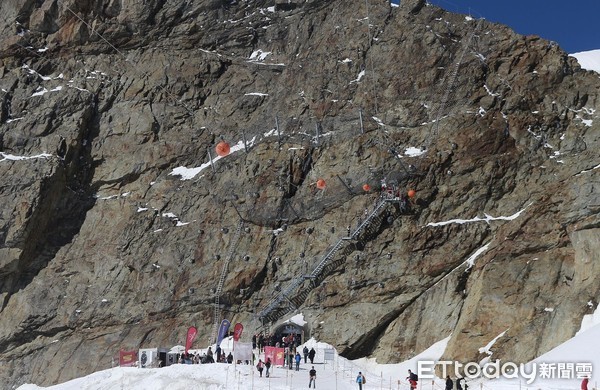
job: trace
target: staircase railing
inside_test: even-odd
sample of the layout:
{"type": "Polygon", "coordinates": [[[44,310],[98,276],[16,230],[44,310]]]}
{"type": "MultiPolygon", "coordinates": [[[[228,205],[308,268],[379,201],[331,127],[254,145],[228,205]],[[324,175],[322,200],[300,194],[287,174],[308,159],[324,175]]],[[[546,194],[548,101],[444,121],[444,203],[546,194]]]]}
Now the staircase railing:
{"type": "Polygon", "coordinates": [[[220,298],[225,280],[227,275],[228,266],[233,257],[236,248],[240,238],[242,229],[243,229],[244,221],[240,220],[235,233],[234,237],[232,239],[229,250],[224,260],[222,269],[215,292],[214,313],[214,326],[212,335],[211,340],[214,340],[216,343],[218,329],[220,325],[220,316],[221,312],[220,307],[220,298]]]}
{"type": "Polygon", "coordinates": [[[363,230],[369,226],[379,215],[380,211],[389,203],[384,199],[378,203],[370,214],[356,228],[348,237],[344,237],[338,240],[334,246],[326,253],[308,276],[303,275],[292,280],[290,284],[266,305],[265,308],[258,313],[258,317],[262,320],[264,325],[264,319],[271,320],[271,313],[280,307],[282,302],[286,301],[291,304],[280,313],[276,313],[280,317],[295,309],[292,296],[291,295],[295,294],[298,288],[303,284],[306,279],[317,279],[323,270],[330,262],[334,257],[337,252],[348,239],[352,240],[359,236],[363,230]]]}

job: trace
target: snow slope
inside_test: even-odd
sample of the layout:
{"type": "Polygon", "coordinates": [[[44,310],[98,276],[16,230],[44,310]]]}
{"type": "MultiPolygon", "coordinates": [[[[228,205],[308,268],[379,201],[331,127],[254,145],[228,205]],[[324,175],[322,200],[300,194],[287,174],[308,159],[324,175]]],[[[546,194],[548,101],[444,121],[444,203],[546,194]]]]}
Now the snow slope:
{"type": "Polygon", "coordinates": [[[596,72],[600,73],[600,49],[594,50],[570,54],[570,56],[575,57],[583,69],[596,71],[596,72]]]}
{"type": "MultiPolygon", "coordinates": [[[[113,368],[91,374],[91,375],[47,388],[54,390],[107,390],[111,389],[156,390],[162,389],[179,390],[195,389],[284,390],[306,388],[311,364],[302,363],[299,371],[290,370],[280,367],[275,367],[270,378],[259,377],[256,369],[250,365],[207,364],[203,365],[187,365],[179,364],[159,369],[113,368]]],[[[317,372],[317,388],[330,390],[337,389],[341,390],[358,388],[354,381],[360,370],[368,378],[364,389],[409,389],[405,380],[408,369],[416,370],[418,360],[437,360],[444,353],[449,337],[436,343],[425,351],[406,362],[390,365],[377,364],[374,359],[360,359],[352,361],[342,358],[335,353],[333,361],[323,362],[324,350],[332,347],[324,343],[319,343],[312,339],[305,344],[309,347],[314,347],[317,351],[314,365],[317,372]]],[[[556,362],[592,363],[593,368],[600,370],[600,324],[595,324],[558,347],[534,360],[538,364],[556,362]]],[[[469,383],[470,389],[504,390],[531,389],[557,390],[578,389],[581,379],[565,379],[537,380],[531,385],[527,385],[524,380],[474,380],[469,383]]],[[[433,384],[426,379],[419,382],[422,389],[443,389],[443,381],[439,379],[433,384]]],[[[43,388],[32,384],[21,385],[17,390],[38,390],[43,388]]],[[[597,388],[598,374],[592,373],[589,389],[597,388]]]]}

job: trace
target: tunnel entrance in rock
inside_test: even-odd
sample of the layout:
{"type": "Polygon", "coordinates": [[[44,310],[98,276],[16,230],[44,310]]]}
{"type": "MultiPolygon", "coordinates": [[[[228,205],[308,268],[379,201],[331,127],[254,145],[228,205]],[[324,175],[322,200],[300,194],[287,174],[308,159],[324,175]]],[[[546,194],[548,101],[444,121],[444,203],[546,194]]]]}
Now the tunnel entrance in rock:
{"type": "Polygon", "coordinates": [[[305,342],[305,331],[304,327],[298,324],[294,323],[283,323],[275,328],[273,333],[274,335],[274,339],[282,345],[291,346],[289,345],[297,346],[305,342]]]}

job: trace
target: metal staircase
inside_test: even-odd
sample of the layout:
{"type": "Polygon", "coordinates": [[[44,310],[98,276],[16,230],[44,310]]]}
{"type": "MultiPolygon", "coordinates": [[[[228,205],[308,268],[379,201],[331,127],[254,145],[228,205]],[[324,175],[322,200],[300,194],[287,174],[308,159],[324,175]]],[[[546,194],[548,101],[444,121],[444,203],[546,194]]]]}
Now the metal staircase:
{"type": "Polygon", "coordinates": [[[221,312],[220,305],[220,298],[224,282],[227,275],[228,266],[233,257],[236,248],[239,241],[244,224],[244,220],[240,220],[234,235],[232,239],[228,253],[224,260],[222,269],[215,293],[214,312],[214,327],[211,339],[216,342],[218,329],[220,325],[220,316],[221,312]]]}
{"type": "Polygon", "coordinates": [[[308,297],[312,289],[309,287],[302,289],[299,288],[309,279],[314,287],[331,269],[337,267],[339,263],[344,261],[346,255],[354,250],[350,245],[343,245],[357,239],[363,233],[370,234],[374,233],[374,229],[373,225],[381,222],[383,217],[381,212],[389,203],[391,199],[380,199],[371,213],[352,232],[349,236],[339,239],[325,254],[309,275],[302,275],[293,279],[286,288],[282,291],[273,299],[258,313],[258,317],[264,326],[271,322],[275,321],[284,315],[300,307],[308,297]],[[343,254],[337,262],[332,262],[338,252],[344,246],[343,254]]]}

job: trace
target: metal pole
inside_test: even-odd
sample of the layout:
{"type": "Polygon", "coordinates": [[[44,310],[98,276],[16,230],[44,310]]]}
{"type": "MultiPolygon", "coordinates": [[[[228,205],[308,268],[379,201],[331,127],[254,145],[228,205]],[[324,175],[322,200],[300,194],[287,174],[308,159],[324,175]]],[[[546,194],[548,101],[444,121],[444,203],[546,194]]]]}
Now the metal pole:
{"type": "Polygon", "coordinates": [[[361,134],[364,134],[363,117],[362,112],[362,108],[360,108],[359,111],[360,124],[361,134]]]}
{"type": "Polygon", "coordinates": [[[208,148],[208,153],[211,166],[213,173],[217,173],[216,172],[214,165],[212,156],[210,150],[210,148],[208,148]]]}
{"type": "Polygon", "coordinates": [[[344,186],[349,193],[350,195],[354,195],[354,192],[352,190],[346,183],[339,175],[336,175],[337,177],[344,186]]]}
{"type": "Polygon", "coordinates": [[[292,203],[288,200],[290,199],[285,198],[286,202],[290,208],[299,219],[300,217],[300,216],[296,211],[291,204],[292,203]]]}
{"type": "Polygon", "coordinates": [[[275,120],[275,124],[278,138],[278,142],[280,148],[281,146],[281,136],[278,122],[278,118],[276,115],[275,120]]]}
{"type": "Polygon", "coordinates": [[[318,147],[320,143],[320,134],[319,129],[319,125],[317,122],[316,127],[316,143],[318,147]]]}

